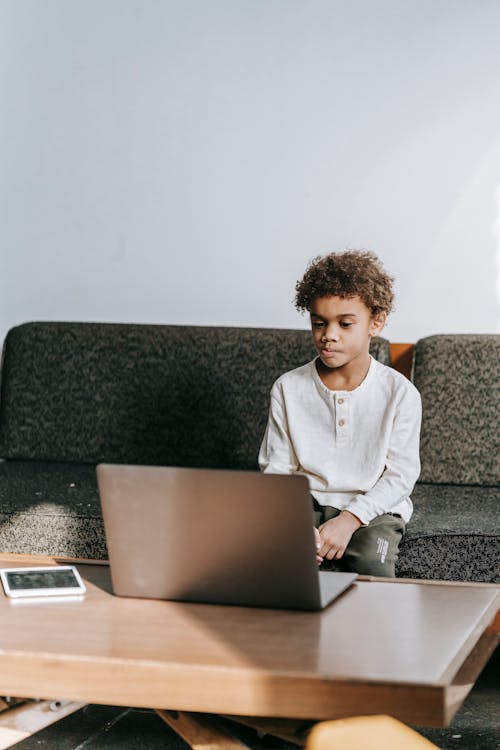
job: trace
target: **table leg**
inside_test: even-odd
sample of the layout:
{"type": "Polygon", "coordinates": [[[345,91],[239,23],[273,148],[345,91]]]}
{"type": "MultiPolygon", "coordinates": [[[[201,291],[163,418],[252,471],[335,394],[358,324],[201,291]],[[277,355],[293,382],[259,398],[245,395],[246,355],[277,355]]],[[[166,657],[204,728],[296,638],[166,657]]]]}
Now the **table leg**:
{"type": "Polygon", "coordinates": [[[223,726],[219,724],[216,717],[204,714],[156,709],[157,714],[178,734],[188,743],[193,750],[248,750],[248,746],[232,736],[223,726]]]}
{"type": "Polygon", "coordinates": [[[307,720],[276,718],[270,718],[235,716],[229,715],[224,718],[226,718],[254,729],[261,734],[267,734],[297,745],[302,746],[306,745],[307,738],[310,732],[317,722],[313,720],[307,720]]]}

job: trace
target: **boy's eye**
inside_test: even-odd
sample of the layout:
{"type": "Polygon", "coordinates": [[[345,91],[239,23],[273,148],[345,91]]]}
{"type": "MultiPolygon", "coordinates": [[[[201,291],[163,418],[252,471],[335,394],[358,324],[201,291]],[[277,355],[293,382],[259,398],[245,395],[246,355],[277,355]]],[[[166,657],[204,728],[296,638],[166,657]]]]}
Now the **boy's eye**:
{"type": "Polygon", "coordinates": [[[352,322],[346,321],[342,321],[340,324],[341,327],[344,328],[349,328],[351,325],[352,327],[352,322]]]}
{"type": "Polygon", "coordinates": [[[317,329],[324,327],[324,323],[320,321],[313,321],[312,326],[317,329]]]}

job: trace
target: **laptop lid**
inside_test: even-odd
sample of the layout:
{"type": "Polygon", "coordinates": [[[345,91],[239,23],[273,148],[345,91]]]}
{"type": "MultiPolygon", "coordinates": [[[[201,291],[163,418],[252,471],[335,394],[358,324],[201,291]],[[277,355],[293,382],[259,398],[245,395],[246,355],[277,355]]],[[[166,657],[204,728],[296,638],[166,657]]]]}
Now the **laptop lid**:
{"type": "Polygon", "coordinates": [[[356,574],[326,572],[320,575],[316,564],[310,493],[307,478],[297,475],[273,475],[247,471],[100,464],[96,469],[114,593],[118,595],[199,602],[299,609],[321,609],[356,579],[356,574]],[[322,595],[320,579],[325,579],[329,592],[322,595]]]}

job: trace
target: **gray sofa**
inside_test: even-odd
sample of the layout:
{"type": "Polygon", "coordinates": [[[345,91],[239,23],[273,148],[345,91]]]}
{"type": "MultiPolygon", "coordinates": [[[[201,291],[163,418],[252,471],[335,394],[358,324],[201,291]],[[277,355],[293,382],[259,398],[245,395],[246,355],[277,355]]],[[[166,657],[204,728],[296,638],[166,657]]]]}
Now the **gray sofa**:
{"type": "MultiPolygon", "coordinates": [[[[292,330],[88,323],[29,323],[11,329],[3,348],[0,402],[0,550],[100,559],[107,556],[95,476],[95,463],[102,462],[211,467],[257,470],[257,454],[266,423],[270,386],[280,373],[309,361],[314,355],[309,332],[292,330]]],[[[414,492],[415,512],[403,543],[397,570],[400,576],[499,582],[499,488],[500,478],[498,430],[500,336],[436,336],[417,342],[413,378],[423,397],[422,476],[414,492]]],[[[390,365],[390,344],[384,339],[373,340],[372,355],[390,365]]]]}
{"type": "Polygon", "coordinates": [[[398,568],[399,575],[408,577],[500,582],[500,335],[436,335],[419,340],[415,346],[412,379],[421,394],[423,413],[420,451],[421,457],[421,474],[412,496],[415,510],[404,540],[398,568]]]}

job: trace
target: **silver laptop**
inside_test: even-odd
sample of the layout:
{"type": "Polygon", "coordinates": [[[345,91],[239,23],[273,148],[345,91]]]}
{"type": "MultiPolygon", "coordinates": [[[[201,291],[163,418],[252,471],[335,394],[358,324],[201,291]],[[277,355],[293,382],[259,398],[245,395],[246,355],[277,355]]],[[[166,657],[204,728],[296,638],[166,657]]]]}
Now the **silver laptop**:
{"type": "Polygon", "coordinates": [[[259,472],[101,464],[96,467],[114,593],[121,596],[153,598],[194,602],[310,610],[321,610],[349,587],[357,576],[350,573],[319,571],[316,563],[311,503],[308,483],[306,477],[263,474],[259,472]]]}

